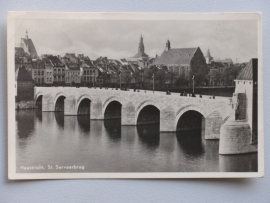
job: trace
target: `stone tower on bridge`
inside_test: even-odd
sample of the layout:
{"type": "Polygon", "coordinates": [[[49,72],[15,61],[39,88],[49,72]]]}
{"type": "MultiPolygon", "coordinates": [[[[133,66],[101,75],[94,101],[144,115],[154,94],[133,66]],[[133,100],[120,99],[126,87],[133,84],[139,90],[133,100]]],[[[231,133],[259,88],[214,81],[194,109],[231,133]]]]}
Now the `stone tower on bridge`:
{"type": "Polygon", "coordinates": [[[236,85],[235,91],[232,98],[231,109],[231,114],[229,119],[221,126],[220,133],[220,141],[219,154],[237,154],[248,153],[257,151],[257,141],[258,131],[257,127],[258,123],[258,106],[257,83],[258,59],[251,59],[244,69],[242,69],[235,81],[236,85]]]}

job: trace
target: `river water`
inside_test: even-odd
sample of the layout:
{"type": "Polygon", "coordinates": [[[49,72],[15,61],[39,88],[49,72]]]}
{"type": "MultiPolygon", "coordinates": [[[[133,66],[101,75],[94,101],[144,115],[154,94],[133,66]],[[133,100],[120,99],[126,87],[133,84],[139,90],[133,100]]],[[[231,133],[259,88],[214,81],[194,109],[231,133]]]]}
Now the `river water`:
{"type": "Polygon", "coordinates": [[[159,125],[121,126],[121,120],[90,120],[88,116],[64,116],[62,112],[44,112],[37,109],[35,110],[22,110],[16,111],[16,170],[20,173],[52,173],[75,172],[220,172],[253,172],[257,171],[257,154],[234,155],[226,156],[218,154],[219,146],[219,140],[204,140],[200,131],[189,131],[177,133],[159,133],[159,125]]]}

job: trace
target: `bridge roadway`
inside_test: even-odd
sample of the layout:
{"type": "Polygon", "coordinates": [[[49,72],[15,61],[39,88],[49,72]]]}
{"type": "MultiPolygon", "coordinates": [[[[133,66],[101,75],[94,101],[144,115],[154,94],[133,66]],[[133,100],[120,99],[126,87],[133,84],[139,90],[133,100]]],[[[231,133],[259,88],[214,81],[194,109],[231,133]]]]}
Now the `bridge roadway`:
{"type": "Polygon", "coordinates": [[[202,123],[205,135],[205,139],[219,139],[220,135],[220,127],[229,116],[231,107],[229,97],[215,97],[215,99],[208,95],[202,95],[201,99],[198,94],[194,97],[182,96],[178,93],[171,93],[171,95],[166,95],[166,92],[140,90],[139,92],[134,92],[134,89],[126,91],[113,89],[112,88],[106,89],[82,87],[78,88],[74,87],[35,87],[35,103],[42,95],[42,111],[55,111],[56,103],[59,97],[64,96],[64,115],[78,115],[78,108],[83,99],[90,99],[90,119],[104,119],[104,116],[106,108],[111,102],[116,101],[122,105],[121,112],[121,125],[136,125],[139,113],[145,107],[149,105],[155,106],[160,112],[160,132],[176,132],[178,121],[183,114],[188,111],[196,111],[203,115],[202,123]]]}

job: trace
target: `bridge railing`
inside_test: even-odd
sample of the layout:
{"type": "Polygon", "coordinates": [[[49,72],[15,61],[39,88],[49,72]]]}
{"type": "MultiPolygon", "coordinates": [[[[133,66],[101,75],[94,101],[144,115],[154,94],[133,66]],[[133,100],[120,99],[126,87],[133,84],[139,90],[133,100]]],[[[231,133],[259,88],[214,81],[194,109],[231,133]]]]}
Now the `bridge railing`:
{"type": "Polygon", "coordinates": [[[205,95],[197,94],[195,93],[193,97],[191,93],[187,93],[187,95],[185,96],[181,96],[181,93],[170,92],[160,91],[147,90],[139,89],[128,89],[110,88],[105,88],[95,87],[97,88],[91,87],[71,87],[59,86],[55,86],[53,87],[42,87],[45,88],[77,88],[94,90],[99,91],[112,91],[133,92],[136,94],[153,94],[157,96],[163,96],[165,95],[169,97],[191,97],[195,99],[198,98],[208,99],[212,99],[225,102],[228,103],[230,103],[231,97],[226,97],[210,95],[205,95]]]}

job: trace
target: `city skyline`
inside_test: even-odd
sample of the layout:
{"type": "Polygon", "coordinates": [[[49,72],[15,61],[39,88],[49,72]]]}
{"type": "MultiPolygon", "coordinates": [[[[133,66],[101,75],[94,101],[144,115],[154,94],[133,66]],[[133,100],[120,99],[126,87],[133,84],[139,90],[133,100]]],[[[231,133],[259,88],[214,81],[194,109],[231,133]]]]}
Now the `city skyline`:
{"type": "Polygon", "coordinates": [[[160,56],[164,50],[166,41],[169,39],[173,48],[200,47],[205,56],[207,49],[210,49],[211,55],[216,59],[221,59],[230,58],[235,62],[245,62],[258,57],[257,44],[257,21],[242,21],[179,21],[176,26],[174,21],[140,21],[136,20],[132,21],[118,20],[46,20],[37,19],[35,20],[30,20],[16,21],[15,26],[15,40],[18,44],[21,38],[25,38],[25,31],[27,30],[29,36],[33,41],[39,55],[44,54],[63,55],[67,53],[85,54],[93,60],[101,56],[116,59],[133,57],[137,52],[140,36],[142,35],[144,39],[145,53],[154,58],[156,54],[160,56]]]}

